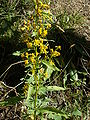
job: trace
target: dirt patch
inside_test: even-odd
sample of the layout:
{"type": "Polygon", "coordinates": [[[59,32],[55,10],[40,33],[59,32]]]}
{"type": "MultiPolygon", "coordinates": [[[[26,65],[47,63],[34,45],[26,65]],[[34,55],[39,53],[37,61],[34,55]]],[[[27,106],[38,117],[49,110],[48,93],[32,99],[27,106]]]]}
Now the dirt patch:
{"type": "Polygon", "coordinates": [[[78,30],[77,30],[79,33],[84,35],[89,42],[90,40],[90,0],[52,0],[51,3],[51,7],[52,13],[56,15],[59,14],[59,13],[64,11],[65,9],[69,14],[74,13],[79,13],[84,19],[84,23],[81,27],[80,25],[78,30]]]}

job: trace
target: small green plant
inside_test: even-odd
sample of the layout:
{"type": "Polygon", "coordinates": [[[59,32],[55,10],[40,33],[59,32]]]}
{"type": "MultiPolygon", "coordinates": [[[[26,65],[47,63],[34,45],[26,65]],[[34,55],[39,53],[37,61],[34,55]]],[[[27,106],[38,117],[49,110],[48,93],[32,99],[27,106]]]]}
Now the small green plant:
{"type": "Polygon", "coordinates": [[[69,14],[67,13],[69,12],[65,11],[62,13],[58,13],[58,15],[56,17],[59,22],[59,24],[61,27],[61,28],[65,29],[76,28],[80,26],[80,24],[81,26],[84,20],[82,16],[80,14],[76,13],[69,14]]]}

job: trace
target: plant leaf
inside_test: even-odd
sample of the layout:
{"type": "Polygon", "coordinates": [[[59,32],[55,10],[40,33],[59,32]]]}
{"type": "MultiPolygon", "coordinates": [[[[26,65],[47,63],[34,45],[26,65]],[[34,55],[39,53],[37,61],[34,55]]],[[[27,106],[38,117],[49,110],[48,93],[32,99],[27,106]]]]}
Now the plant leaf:
{"type": "Polygon", "coordinates": [[[82,112],[77,109],[78,110],[73,111],[73,113],[72,114],[76,116],[82,116],[82,112]]]}
{"type": "Polygon", "coordinates": [[[44,81],[45,80],[49,79],[51,75],[53,72],[53,70],[52,69],[48,67],[46,70],[47,75],[48,76],[44,77],[44,81]]]}
{"type": "Polygon", "coordinates": [[[47,86],[47,90],[50,91],[56,91],[65,90],[63,87],[53,86],[47,86]]]}
{"type": "Polygon", "coordinates": [[[30,83],[34,83],[34,78],[32,74],[28,79],[25,80],[30,84],[30,83]]]}
{"type": "Polygon", "coordinates": [[[17,51],[12,54],[15,56],[20,56],[20,51],[17,51]]]}
{"type": "Polygon", "coordinates": [[[53,70],[53,71],[57,71],[55,70],[60,71],[57,67],[52,65],[47,61],[44,60],[41,62],[49,68],[53,70]]]}
{"type": "Polygon", "coordinates": [[[44,108],[40,108],[40,110],[44,110],[52,112],[60,115],[61,116],[66,117],[64,118],[68,118],[68,117],[65,113],[61,112],[61,110],[56,109],[58,108],[48,107],[42,107],[44,108]]]}

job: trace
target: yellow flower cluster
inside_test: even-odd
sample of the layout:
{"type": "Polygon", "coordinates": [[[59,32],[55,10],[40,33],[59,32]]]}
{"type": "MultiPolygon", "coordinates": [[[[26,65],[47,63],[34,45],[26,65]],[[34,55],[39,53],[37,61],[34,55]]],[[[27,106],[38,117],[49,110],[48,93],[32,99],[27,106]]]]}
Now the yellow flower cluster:
{"type": "MultiPolygon", "coordinates": [[[[56,50],[50,49],[48,42],[48,41],[49,40],[45,39],[48,33],[48,29],[50,29],[51,28],[52,16],[49,9],[50,8],[49,5],[45,4],[43,4],[41,0],[35,0],[35,5],[34,12],[31,16],[29,20],[24,20],[24,23],[22,27],[21,26],[21,31],[23,31],[24,35],[24,42],[27,48],[27,50],[22,53],[21,56],[25,63],[25,66],[30,65],[31,69],[30,67],[30,72],[31,72],[33,76],[37,75],[38,68],[40,68],[39,71],[42,76],[47,78],[48,77],[48,73],[47,73],[44,68],[43,70],[41,63],[42,63],[42,59],[44,59],[50,62],[50,65],[56,66],[55,65],[53,61],[53,57],[55,57],[60,56],[60,52],[57,51],[60,50],[61,50],[61,46],[56,46],[55,49],[56,50]]],[[[25,84],[25,88],[24,86],[25,91],[27,91],[27,87],[25,84]]]]}
{"type": "Polygon", "coordinates": [[[40,44],[40,40],[36,39],[35,38],[34,44],[35,46],[39,46],[40,44]]]}
{"type": "Polygon", "coordinates": [[[55,57],[60,56],[60,52],[59,52],[55,50],[55,51],[52,49],[50,49],[51,53],[51,57],[55,57]]]}
{"type": "Polygon", "coordinates": [[[30,42],[25,43],[27,44],[27,48],[32,48],[32,43],[30,42]]]}
{"type": "Polygon", "coordinates": [[[36,61],[34,53],[32,53],[30,57],[30,59],[31,63],[35,65],[36,61]]]}
{"type": "Polygon", "coordinates": [[[40,43],[40,52],[46,54],[47,54],[47,52],[48,46],[44,45],[45,44],[40,43]]]}
{"type": "Polygon", "coordinates": [[[25,83],[23,90],[24,88],[24,92],[25,96],[27,95],[28,87],[29,87],[28,83],[25,83]]]}

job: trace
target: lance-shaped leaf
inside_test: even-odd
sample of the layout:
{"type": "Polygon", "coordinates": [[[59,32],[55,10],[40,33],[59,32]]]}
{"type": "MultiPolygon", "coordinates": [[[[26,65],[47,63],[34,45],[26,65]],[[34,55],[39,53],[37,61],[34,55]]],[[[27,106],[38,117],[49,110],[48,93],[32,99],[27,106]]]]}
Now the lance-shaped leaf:
{"type": "Polygon", "coordinates": [[[59,114],[61,116],[65,117],[67,120],[68,116],[60,110],[56,108],[50,107],[43,107],[38,110],[45,111],[46,113],[46,110],[48,114],[48,110],[49,111],[53,113],[59,114]]]}
{"type": "Polygon", "coordinates": [[[62,87],[56,86],[47,86],[47,91],[55,91],[66,90],[62,87]]]}

